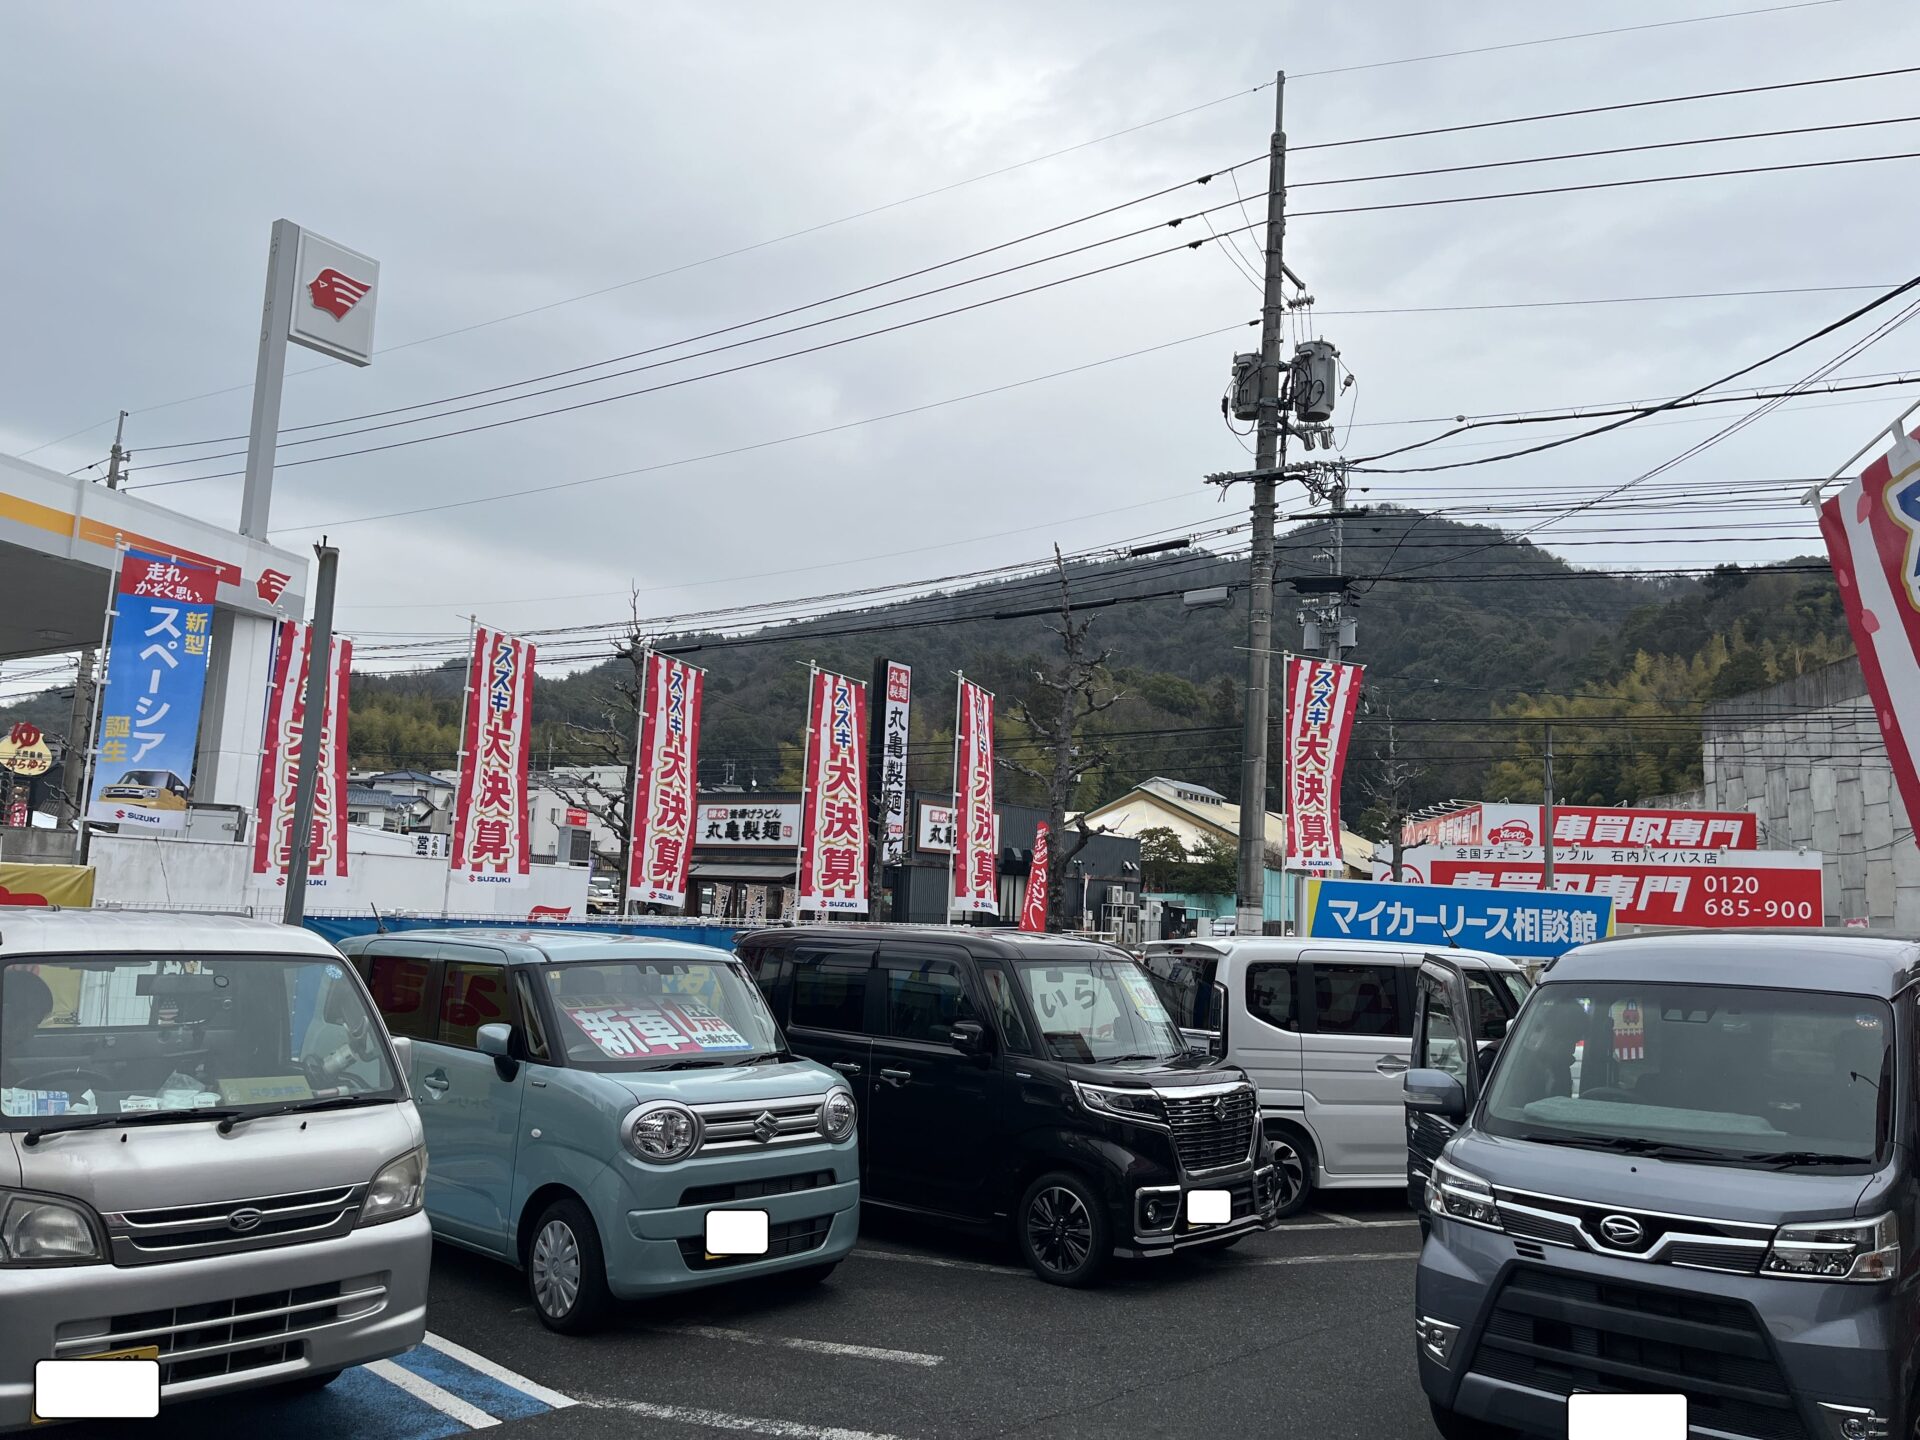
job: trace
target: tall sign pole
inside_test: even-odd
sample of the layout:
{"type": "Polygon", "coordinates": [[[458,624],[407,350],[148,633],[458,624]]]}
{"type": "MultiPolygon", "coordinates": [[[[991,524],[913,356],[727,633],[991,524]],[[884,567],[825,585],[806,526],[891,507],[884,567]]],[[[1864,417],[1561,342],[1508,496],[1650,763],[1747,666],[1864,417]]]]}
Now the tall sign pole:
{"type": "Polygon", "coordinates": [[[1240,815],[1236,932],[1259,935],[1263,929],[1274,564],[1274,539],[1277,483],[1284,465],[1285,430],[1280,399],[1281,353],[1284,311],[1283,283],[1287,273],[1283,260],[1286,143],[1283,126],[1285,75],[1276,78],[1275,128],[1271,138],[1256,436],[1247,653],[1247,678],[1240,815]]]}

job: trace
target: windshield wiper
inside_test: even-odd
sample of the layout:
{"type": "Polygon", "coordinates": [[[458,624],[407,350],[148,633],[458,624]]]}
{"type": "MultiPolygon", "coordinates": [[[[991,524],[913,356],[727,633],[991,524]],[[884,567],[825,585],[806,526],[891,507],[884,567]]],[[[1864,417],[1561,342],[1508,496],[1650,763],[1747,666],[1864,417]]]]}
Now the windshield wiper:
{"type": "Polygon", "coordinates": [[[1801,1166],[1836,1165],[1871,1165],[1872,1157],[1866,1156],[1810,1151],[1784,1151],[1742,1154],[1736,1157],[1739,1161],[1775,1169],[1786,1169],[1801,1166]]]}
{"type": "Polygon", "coordinates": [[[1654,1158],[1674,1158],[1697,1159],[1731,1162],[1744,1158],[1732,1152],[1668,1142],[1661,1142],[1633,1136],[1585,1136],[1536,1131],[1523,1134],[1520,1138],[1540,1143],[1608,1151],[1654,1158]]]}
{"type": "Polygon", "coordinates": [[[1177,1058],[1179,1054],[1187,1052],[1177,1052],[1172,1056],[1153,1053],[1125,1054],[1116,1056],[1104,1057],[1099,1063],[1115,1063],[1144,1060],[1151,1061],[1162,1061],[1177,1058]]]}
{"type": "Polygon", "coordinates": [[[36,1146],[43,1138],[68,1132],[116,1126],[138,1126],[206,1120],[226,1120],[242,1112],[225,1108],[200,1108],[163,1111],[145,1111],[93,1116],[71,1124],[37,1127],[26,1132],[22,1142],[29,1147],[36,1146]]]}
{"type": "Polygon", "coordinates": [[[699,1068],[721,1067],[729,1062],[716,1059],[682,1059],[658,1066],[647,1068],[666,1071],[699,1068]]]}
{"type": "Polygon", "coordinates": [[[793,1058],[790,1053],[782,1051],[764,1053],[731,1062],[735,1066],[746,1066],[769,1063],[783,1063],[793,1058]]]}
{"type": "Polygon", "coordinates": [[[293,1113],[305,1113],[362,1106],[372,1104],[388,1103],[393,1097],[368,1094],[304,1101],[297,1101],[255,1111],[225,1111],[217,1129],[221,1135],[231,1134],[237,1125],[248,1121],[293,1113]]]}

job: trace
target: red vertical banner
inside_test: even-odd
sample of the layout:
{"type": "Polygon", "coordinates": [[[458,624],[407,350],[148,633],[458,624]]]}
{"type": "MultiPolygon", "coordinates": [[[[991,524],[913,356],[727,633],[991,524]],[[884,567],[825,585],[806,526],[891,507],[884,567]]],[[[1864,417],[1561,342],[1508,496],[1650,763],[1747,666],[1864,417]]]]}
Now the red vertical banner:
{"type": "Polygon", "coordinates": [[[960,682],[955,751],[955,840],[951,910],[969,913],[998,914],[996,833],[994,821],[994,746],[992,693],[962,678],[960,682]]]}
{"type": "Polygon", "coordinates": [[[1339,808],[1345,757],[1360,688],[1363,667],[1300,656],[1289,656],[1286,665],[1285,832],[1284,865],[1287,870],[1336,874],[1344,869],[1339,808]]]}
{"type": "Polygon", "coordinates": [[[450,868],[474,882],[530,874],[527,777],[535,646],[510,635],[480,627],[475,633],[463,728],[464,741],[452,823],[450,868]]]}
{"type": "Polygon", "coordinates": [[[1046,822],[1040,822],[1037,827],[1030,866],[1023,898],[1019,927],[1023,931],[1044,932],[1047,927],[1046,921],[1049,898],[1049,847],[1050,827],[1046,822]]]}
{"type": "Polygon", "coordinates": [[[635,789],[631,800],[627,900],[683,908],[686,898],[697,805],[698,738],[704,671],[656,652],[648,652],[643,675],[644,685],[635,758],[635,789]]]}
{"type": "MultiPolygon", "coordinates": [[[[311,627],[301,622],[283,621],[277,627],[254,829],[253,874],[276,874],[283,882],[290,871],[293,816],[301,751],[306,731],[306,691],[312,644],[311,627]]],[[[326,721],[320,740],[322,750],[316,780],[309,858],[309,878],[347,877],[346,810],[348,715],[352,642],[343,638],[333,639],[327,687],[326,721]]]]}
{"type": "Polygon", "coordinates": [[[811,675],[798,873],[798,905],[801,910],[865,913],[868,909],[869,857],[867,815],[867,688],[864,683],[816,669],[811,675]]]}

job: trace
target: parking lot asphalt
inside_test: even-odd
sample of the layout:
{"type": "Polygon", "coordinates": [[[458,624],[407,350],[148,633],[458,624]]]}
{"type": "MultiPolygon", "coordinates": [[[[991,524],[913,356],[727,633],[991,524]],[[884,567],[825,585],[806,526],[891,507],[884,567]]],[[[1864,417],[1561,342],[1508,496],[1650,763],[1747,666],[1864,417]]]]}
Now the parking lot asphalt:
{"type": "Polygon", "coordinates": [[[989,1437],[1159,1437],[1286,1436],[1314,1440],[1423,1440],[1432,1433],[1416,1378],[1409,1321],[1418,1229],[1397,1195],[1358,1191],[1213,1254],[1117,1264],[1102,1288],[1075,1292],[1044,1285],[1016,1264],[1009,1248],[868,1212],[857,1250],[824,1285],[799,1293],[756,1282],[621,1309],[605,1332],[581,1339],[552,1335],[537,1322],[516,1271],[442,1246],[435,1257],[429,1313],[430,1343],[396,1361],[347,1373],[325,1392],[300,1396],[260,1395],[171,1407],[156,1421],[50,1432],[204,1438],[211,1435],[429,1440],[483,1428],[505,1436],[635,1436],[698,1440],[743,1433],[792,1440],[985,1440],[989,1437]]]}

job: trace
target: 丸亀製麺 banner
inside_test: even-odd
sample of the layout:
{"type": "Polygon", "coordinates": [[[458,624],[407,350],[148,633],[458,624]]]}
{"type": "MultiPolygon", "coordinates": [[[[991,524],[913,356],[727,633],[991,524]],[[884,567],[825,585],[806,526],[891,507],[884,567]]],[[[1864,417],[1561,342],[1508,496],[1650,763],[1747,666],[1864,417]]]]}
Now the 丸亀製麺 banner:
{"type": "Polygon", "coordinates": [[[1032,853],[1032,858],[1023,898],[1019,928],[1024,931],[1041,932],[1046,931],[1049,896],[1049,824],[1041,821],[1037,827],[1032,853]]]}

